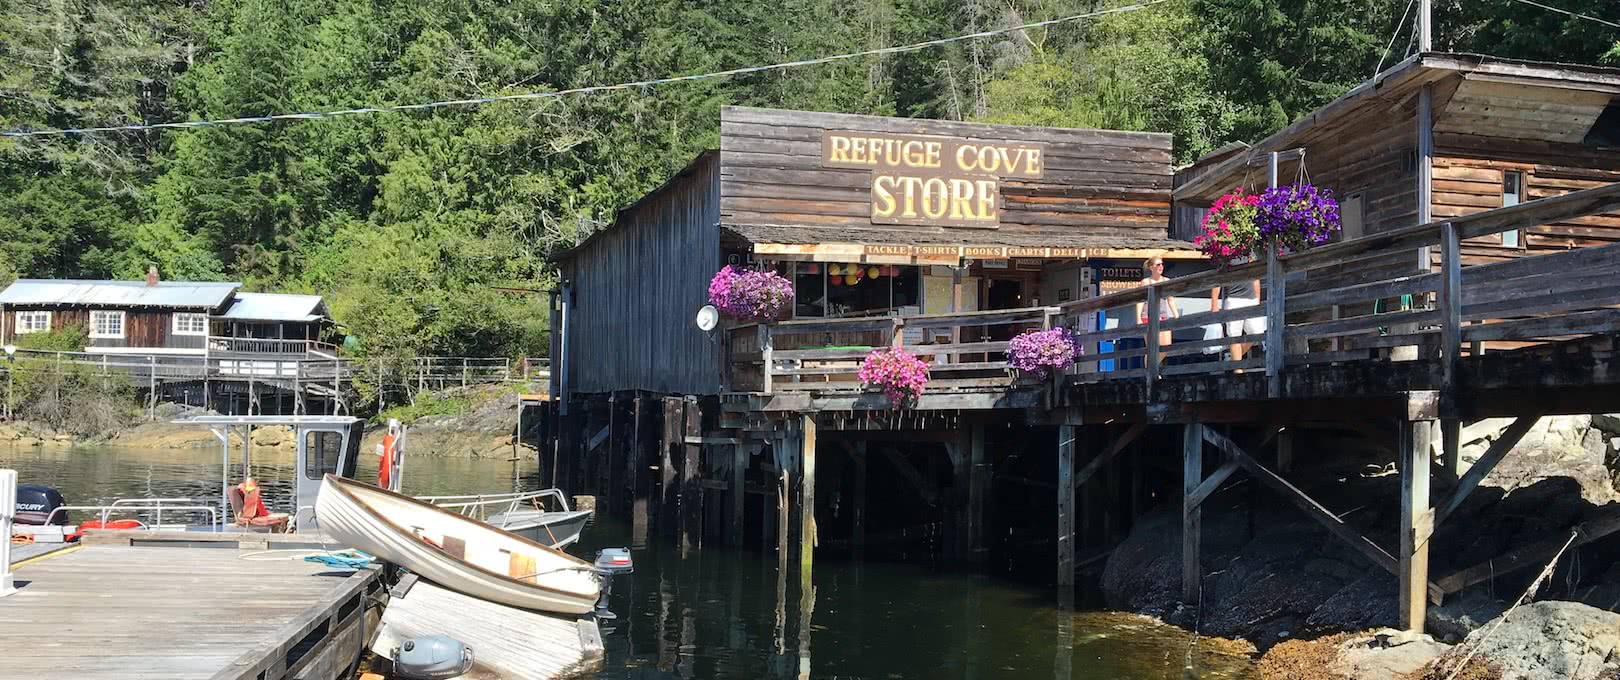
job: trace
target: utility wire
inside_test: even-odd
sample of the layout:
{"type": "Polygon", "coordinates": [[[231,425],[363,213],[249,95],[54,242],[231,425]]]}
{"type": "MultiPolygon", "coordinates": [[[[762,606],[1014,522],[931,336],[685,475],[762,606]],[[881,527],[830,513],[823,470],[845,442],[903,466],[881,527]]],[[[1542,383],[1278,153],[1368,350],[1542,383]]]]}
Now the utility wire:
{"type": "Polygon", "coordinates": [[[817,65],[870,56],[905,53],[962,41],[988,37],[1109,15],[1141,10],[1171,0],[1146,0],[1138,3],[1103,10],[910,44],[773,64],[737,68],[714,72],[560,90],[401,105],[384,105],[319,112],[290,113],[195,121],[72,128],[3,131],[0,137],[25,137],[208,127],[241,124],[254,124],[287,120],[307,120],[386,112],[403,112],[459,106],[475,106],[495,102],[560,98],[571,95],[644,88],[673,83],[725,78],[740,75],[817,65]]]}
{"type": "Polygon", "coordinates": [[[1618,23],[1604,19],[1543,4],[1534,0],[1515,0],[1515,1],[1547,10],[1595,22],[1616,28],[1620,28],[1620,23],[1618,23]]]}
{"type": "Polygon", "coordinates": [[[1398,36],[1401,29],[1405,24],[1406,18],[1412,7],[1415,0],[1408,0],[1408,3],[1394,29],[1384,52],[1375,68],[1372,77],[1376,78],[1389,54],[1395,40],[1398,36]]]}

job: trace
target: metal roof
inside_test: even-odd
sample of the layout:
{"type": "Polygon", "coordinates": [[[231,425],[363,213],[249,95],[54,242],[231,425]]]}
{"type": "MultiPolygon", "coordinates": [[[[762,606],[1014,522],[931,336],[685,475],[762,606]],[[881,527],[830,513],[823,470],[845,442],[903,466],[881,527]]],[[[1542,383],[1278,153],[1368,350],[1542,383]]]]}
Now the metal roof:
{"type": "Polygon", "coordinates": [[[65,280],[19,279],[0,293],[0,304],[10,305],[143,307],[197,308],[214,309],[225,303],[241,284],[237,282],[195,282],[161,281],[155,286],[148,286],[145,281],[65,280]]]}
{"type": "Polygon", "coordinates": [[[326,317],[322,296],[308,295],[259,293],[238,292],[228,308],[218,318],[237,320],[303,322],[316,321],[326,317]]]}

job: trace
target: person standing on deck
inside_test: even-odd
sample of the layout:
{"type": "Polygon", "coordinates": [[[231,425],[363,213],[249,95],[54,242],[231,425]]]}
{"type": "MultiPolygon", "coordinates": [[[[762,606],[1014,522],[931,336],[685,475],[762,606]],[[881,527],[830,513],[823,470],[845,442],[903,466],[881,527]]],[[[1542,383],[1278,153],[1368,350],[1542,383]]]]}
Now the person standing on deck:
{"type": "MultiPolygon", "coordinates": [[[[1145,278],[1141,280],[1140,284],[1145,286],[1159,283],[1169,280],[1164,275],[1164,263],[1161,257],[1153,256],[1144,261],[1143,267],[1145,278]]],[[[1161,322],[1173,318],[1179,318],[1179,310],[1168,295],[1159,300],[1159,317],[1161,322]]],[[[1139,324],[1146,325],[1148,321],[1147,312],[1145,303],[1140,302],[1135,305],[1139,324]]],[[[1160,348],[1167,347],[1171,344],[1172,332],[1167,330],[1159,333],[1159,344],[1160,348]]]]}
{"type": "MultiPolygon", "coordinates": [[[[1236,282],[1219,289],[1221,297],[1220,309],[1233,309],[1258,306],[1260,294],[1260,283],[1258,279],[1245,282],[1236,282]]],[[[1226,337],[1233,338],[1245,335],[1263,334],[1266,329],[1266,319],[1261,316],[1225,322],[1226,337]]],[[[1242,360],[1253,344],[1252,342],[1234,342],[1229,347],[1231,359],[1235,361],[1242,360]]]]}

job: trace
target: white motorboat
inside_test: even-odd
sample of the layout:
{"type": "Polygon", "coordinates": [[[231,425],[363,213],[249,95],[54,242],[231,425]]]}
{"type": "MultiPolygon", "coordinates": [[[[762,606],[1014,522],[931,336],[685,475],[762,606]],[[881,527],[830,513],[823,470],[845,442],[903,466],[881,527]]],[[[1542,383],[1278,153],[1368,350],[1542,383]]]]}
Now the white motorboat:
{"type": "Polygon", "coordinates": [[[418,496],[417,499],[480,521],[539,543],[560,549],[575,543],[592,515],[591,510],[572,510],[563,494],[557,488],[526,492],[448,496],[418,496]]]}
{"type": "Polygon", "coordinates": [[[600,585],[591,564],[550,547],[441,507],[353,480],[327,474],[316,503],[321,530],[336,541],[401,566],[444,587],[485,600],[520,608],[567,614],[589,613],[598,599],[600,585]]]}

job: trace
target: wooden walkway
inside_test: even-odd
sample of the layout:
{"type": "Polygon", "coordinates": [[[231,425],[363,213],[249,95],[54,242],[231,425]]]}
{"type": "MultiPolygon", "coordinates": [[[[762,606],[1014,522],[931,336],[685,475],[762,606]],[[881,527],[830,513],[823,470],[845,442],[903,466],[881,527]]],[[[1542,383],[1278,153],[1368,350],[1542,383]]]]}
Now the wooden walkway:
{"type": "Polygon", "coordinates": [[[515,609],[457,593],[407,575],[395,589],[371,650],[386,657],[407,638],[444,633],[474,648],[474,670],[465,676],[469,680],[551,680],[583,674],[599,667],[604,654],[599,629],[594,619],[559,616],[515,609]]]}
{"type": "Polygon", "coordinates": [[[189,547],[92,545],[24,565],[15,571],[20,591],[0,601],[0,679],[37,680],[235,678],[337,678],[360,652],[359,625],[368,589],[380,581],[378,569],[345,572],[302,560],[296,552],[254,553],[224,542],[221,547],[189,547]]]}

